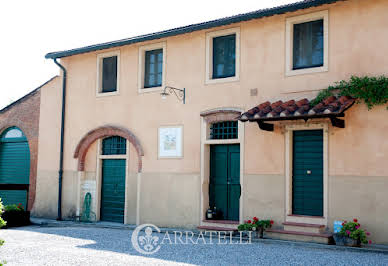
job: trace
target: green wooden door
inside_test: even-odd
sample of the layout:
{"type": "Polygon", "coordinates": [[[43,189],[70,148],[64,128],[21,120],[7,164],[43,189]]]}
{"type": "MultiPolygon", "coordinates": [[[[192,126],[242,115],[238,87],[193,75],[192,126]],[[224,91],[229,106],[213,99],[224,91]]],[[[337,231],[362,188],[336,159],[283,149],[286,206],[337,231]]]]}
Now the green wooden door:
{"type": "Polygon", "coordinates": [[[30,170],[30,153],[27,139],[20,129],[13,127],[6,130],[0,137],[0,197],[2,200],[4,205],[15,204],[21,203],[27,209],[27,201],[30,170]]]}
{"type": "Polygon", "coordinates": [[[303,131],[294,131],[293,136],[293,214],[311,216],[323,216],[323,130],[305,130],[303,131]]]}
{"type": "Polygon", "coordinates": [[[239,221],[239,200],[241,192],[240,187],[240,148],[238,144],[236,145],[212,145],[210,151],[210,172],[209,195],[209,204],[211,208],[215,207],[222,212],[225,220],[232,220],[239,221]]]}
{"type": "Polygon", "coordinates": [[[125,179],[126,159],[102,159],[102,175],[101,198],[101,220],[106,221],[110,221],[115,222],[124,223],[125,194],[125,179]]]}

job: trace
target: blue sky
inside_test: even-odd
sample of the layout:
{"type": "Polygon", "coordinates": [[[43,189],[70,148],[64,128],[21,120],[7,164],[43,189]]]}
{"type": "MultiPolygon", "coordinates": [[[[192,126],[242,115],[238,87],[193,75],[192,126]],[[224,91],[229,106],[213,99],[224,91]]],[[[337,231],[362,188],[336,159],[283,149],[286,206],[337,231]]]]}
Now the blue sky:
{"type": "Polygon", "coordinates": [[[144,0],[140,1],[126,1],[112,0],[108,1],[92,0],[52,0],[48,1],[38,0],[33,1],[25,0],[18,1],[0,1],[0,49],[2,53],[0,64],[0,76],[1,80],[0,95],[0,108],[4,107],[37,87],[60,72],[51,60],[45,60],[44,55],[49,52],[74,48],[92,44],[121,39],[143,34],[210,20],[298,1],[294,0],[244,0],[240,1],[220,0],[213,0],[177,1],[173,0],[157,1],[144,0]]]}

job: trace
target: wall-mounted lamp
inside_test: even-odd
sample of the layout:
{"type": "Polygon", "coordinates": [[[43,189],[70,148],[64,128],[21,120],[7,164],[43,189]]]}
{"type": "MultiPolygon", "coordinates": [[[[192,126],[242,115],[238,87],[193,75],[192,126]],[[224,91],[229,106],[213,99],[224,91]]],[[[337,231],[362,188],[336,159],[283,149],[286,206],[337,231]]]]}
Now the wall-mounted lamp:
{"type": "Polygon", "coordinates": [[[181,99],[184,105],[185,103],[185,88],[181,89],[175,88],[170,86],[166,86],[161,94],[162,98],[163,99],[167,99],[165,98],[173,93],[180,101],[181,99]]]}

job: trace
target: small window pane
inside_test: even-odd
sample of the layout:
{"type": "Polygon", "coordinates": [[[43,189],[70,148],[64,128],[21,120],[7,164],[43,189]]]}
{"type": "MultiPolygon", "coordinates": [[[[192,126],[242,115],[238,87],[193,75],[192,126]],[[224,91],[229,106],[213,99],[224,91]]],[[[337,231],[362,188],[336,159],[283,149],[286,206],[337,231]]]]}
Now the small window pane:
{"type": "Polygon", "coordinates": [[[224,36],[213,38],[213,79],[218,78],[223,78],[235,76],[235,63],[236,57],[235,59],[236,45],[236,34],[231,34],[233,35],[224,36]]]}
{"type": "Polygon", "coordinates": [[[113,92],[117,90],[117,56],[113,56],[111,57],[107,57],[102,59],[102,92],[113,92]]]}
{"type": "Polygon", "coordinates": [[[210,139],[237,139],[238,137],[238,125],[237,121],[224,121],[226,122],[221,122],[213,123],[210,128],[210,139]]]}
{"type": "Polygon", "coordinates": [[[319,67],[323,66],[324,43],[323,36],[323,20],[318,20],[316,21],[308,22],[294,25],[293,32],[293,69],[301,69],[306,68],[319,67]]]}
{"type": "Polygon", "coordinates": [[[102,155],[119,155],[126,154],[126,139],[118,136],[112,136],[114,137],[110,137],[103,139],[102,144],[102,155]]]}
{"type": "Polygon", "coordinates": [[[16,128],[12,128],[7,130],[3,133],[2,138],[23,138],[24,136],[21,130],[16,128]]]}
{"type": "Polygon", "coordinates": [[[163,60],[163,49],[159,49],[155,50],[147,51],[145,53],[145,65],[144,86],[145,88],[158,87],[162,85],[163,60]]]}

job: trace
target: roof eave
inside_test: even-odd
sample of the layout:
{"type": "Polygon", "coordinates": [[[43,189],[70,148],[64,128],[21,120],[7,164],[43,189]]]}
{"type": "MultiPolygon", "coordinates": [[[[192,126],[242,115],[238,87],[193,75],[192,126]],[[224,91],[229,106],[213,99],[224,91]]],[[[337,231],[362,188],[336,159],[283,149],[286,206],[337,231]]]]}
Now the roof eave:
{"type": "Polygon", "coordinates": [[[266,9],[219,19],[202,23],[194,24],[169,30],[139,36],[127,39],[88,46],[69,50],[47,53],[44,58],[48,59],[61,58],[84,53],[112,48],[136,43],[164,38],[207,29],[251,20],[276,15],[283,14],[289,12],[294,12],[298,10],[319,6],[321,5],[334,3],[340,1],[347,1],[345,0],[316,0],[314,1],[303,1],[277,7],[266,9]]]}

